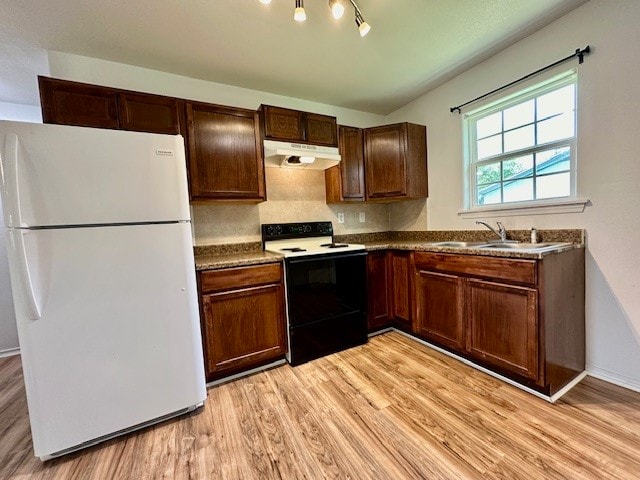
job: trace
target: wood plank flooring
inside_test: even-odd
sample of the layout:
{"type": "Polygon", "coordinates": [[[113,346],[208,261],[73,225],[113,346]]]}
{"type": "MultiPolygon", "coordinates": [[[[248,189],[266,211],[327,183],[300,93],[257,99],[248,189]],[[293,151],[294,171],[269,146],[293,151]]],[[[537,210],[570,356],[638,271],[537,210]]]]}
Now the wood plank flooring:
{"type": "Polygon", "coordinates": [[[392,332],[372,338],[368,344],[293,368],[287,365],[209,389],[206,405],[200,411],[43,464],[33,456],[19,356],[0,359],[0,479],[319,479],[323,478],[380,479],[640,479],[640,394],[588,377],[554,406],[419,344],[399,334],[392,332]]]}

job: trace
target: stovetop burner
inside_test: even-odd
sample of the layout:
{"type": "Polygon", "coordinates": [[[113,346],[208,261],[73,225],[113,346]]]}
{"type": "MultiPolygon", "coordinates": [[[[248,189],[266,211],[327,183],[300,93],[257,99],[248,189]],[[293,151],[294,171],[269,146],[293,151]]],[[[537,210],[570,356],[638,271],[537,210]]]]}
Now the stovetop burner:
{"type": "Polygon", "coordinates": [[[344,248],[349,246],[349,244],[339,243],[331,242],[333,243],[325,243],[320,245],[320,247],[331,248],[344,248]]]}
{"type": "Polygon", "coordinates": [[[353,244],[334,241],[333,230],[331,222],[309,222],[305,223],[262,224],[261,228],[264,250],[280,254],[287,258],[298,257],[333,256],[365,251],[365,246],[360,244],[353,244]]]}

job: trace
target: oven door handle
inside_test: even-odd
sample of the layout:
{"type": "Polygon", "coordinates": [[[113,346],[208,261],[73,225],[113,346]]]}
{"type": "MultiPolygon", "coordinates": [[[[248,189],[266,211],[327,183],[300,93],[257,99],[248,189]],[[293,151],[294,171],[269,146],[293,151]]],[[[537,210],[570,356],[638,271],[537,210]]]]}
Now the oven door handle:
{"type": "Polygon", "coordinates": [[[289,258],[285,258],[285,262],[288,264],[294,264],[306,262],[340,259],[362,256],[367,256],[368,253],[365,251],[359,251],[357,252],[349,252],[323,255],[310,255],[306,256],[289,258]]]}

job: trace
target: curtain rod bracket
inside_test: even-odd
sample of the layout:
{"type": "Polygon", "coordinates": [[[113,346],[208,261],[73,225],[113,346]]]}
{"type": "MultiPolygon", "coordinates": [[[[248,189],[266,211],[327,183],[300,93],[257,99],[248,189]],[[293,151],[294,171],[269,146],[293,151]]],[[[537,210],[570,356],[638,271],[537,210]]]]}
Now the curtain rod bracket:
{"type": "Polygon", "coordinates": [[[493,90],[487,93],[450,109],[450,113],[457,112],[461,114],[461,109],[470,104],[494,94],[502,90],[510,87],[533,76],[563,63],[573,58],[577,57],[580,65],[584,62],[584,56],[591,53],[590,46],[588,45],[583,49],[577,48],[574,53],[553,63],[539,69],[514,81],[493,90]]]}

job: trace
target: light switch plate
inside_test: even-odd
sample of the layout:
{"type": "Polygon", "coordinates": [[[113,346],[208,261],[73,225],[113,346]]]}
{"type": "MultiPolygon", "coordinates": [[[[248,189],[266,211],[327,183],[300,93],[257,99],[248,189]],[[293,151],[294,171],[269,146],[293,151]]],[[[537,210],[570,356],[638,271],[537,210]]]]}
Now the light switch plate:
{"type": "Polygon", "coordinates": [[[366,220],[365,212],[360,212],[359,215],[359,222],[364,223],[366,220]]]}
{"type": "Polygon", "coordinates": [[[339,224],[344,224],[345,219],[344,218],[344,213],[341,212],[337,214],[337,220],[339,224]]]}

